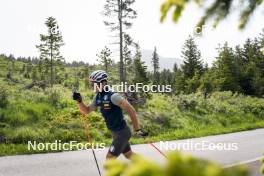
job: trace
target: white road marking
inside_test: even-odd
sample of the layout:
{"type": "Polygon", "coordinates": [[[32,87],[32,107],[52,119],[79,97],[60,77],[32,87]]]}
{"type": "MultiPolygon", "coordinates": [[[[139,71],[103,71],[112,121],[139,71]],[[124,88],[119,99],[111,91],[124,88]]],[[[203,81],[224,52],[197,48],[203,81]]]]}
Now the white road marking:
{"type": "Polygon", "coordinates": [[[246,164],[251,163],[256,161],[260,161],[260,160],[264,159],[264,156],[260,156],[262,157],[259,157],[252,159],[244,161],[238,162],[233,164],[225,165],[224,168],[234,167],[234,166],[246,164]]]}

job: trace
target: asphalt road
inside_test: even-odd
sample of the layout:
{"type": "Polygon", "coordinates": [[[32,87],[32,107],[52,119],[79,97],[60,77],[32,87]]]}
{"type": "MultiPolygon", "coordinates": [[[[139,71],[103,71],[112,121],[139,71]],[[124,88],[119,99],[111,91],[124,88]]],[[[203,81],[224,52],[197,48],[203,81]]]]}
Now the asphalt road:
{"type": "MultiPolygon", "coordinates": [[[[197,157],[209,159],[221,164],[226,167],[230,167],[237,164],[245,164],[249,166],[254,176],[260,175],[258,171],[260,166],[259,159],[261,158],[264,151],[264,129],[256,129],[258,130],[247,131],[235,133],[204,137],[185,140],[170,141],[167,143],[155,143],[154,145],[159,148],[164,152],[171,150],[176,150],[176,145],[182,151],[193,155],[197,157]],[[217,147],[202,151],[201,145],[202,143],[217,147]],[[196,145],[197,149],[190,148],[196,145]],[[226,150],[220,150],[224,148],[226,150]]],[[[75,175],[82,176],[97,176],[98,174],[91,150],[84,151],[79,151],[45,154],[25,155],[0,157],[0,176],[71,176],[75,175]]],[[[136,152],[150,159],[152,159],[160,163],[165,163],[165,158],[156,150],[148,144],[142,144],[140,145],[133,145],[132,149],[136,152]]],[[[96,151],[97,156],[101,170],[108,148],[101,151],[96,151]]],[[[124,156],[119,158],[124,160],[124,156]]]]}

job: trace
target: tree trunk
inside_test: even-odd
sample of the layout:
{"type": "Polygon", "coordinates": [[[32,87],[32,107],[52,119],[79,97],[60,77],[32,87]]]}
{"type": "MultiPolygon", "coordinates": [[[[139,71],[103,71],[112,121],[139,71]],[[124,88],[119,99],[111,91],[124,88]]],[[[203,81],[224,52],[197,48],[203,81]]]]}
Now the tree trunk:
{"type": "Polygon", "coordinates": [[[119,16],[118,14],[119,22],[119,30],[120,46],[120,67],[119,65],[120,69],[119,67],[120,71],[119,69],[120,75],[120,82],[125,82],[124,77],[124,69],[123,54],[123,36],[122,21],[122,4],[123,4],[122,0],[118,0],[119,16]]]}
{"type": "Polygon", "coordinates": [[[50,70],[51,68],[51,87],[53,87],[53,42],[52,35],[50,41],[51,39],[50,43],[51,41],[50,46],[51,47],[50,50],[51,50],[50,53],[51,65],[50,70]]]}
{"type": "Polygon", "coordinates": [[[105,71],[108,72],[108,63],[106,61],[105,66],[105,71]]]}
{"type": "Polygon", "coordinates": [[[126,70],[127,66],[128,65],[124,64],[124,81],[128,80],[127,79],[127,68],[126,70]]]}

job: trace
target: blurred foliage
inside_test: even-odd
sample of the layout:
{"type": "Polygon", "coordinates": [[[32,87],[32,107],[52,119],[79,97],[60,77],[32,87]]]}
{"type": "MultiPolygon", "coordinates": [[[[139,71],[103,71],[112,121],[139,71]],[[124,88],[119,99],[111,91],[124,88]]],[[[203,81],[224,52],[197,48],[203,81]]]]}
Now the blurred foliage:
{"type": "Polygon", "coordinates": [[[241,166],[225,169],[218,165],[209,161],[195,158],[189,155],[184,155],[177,152],[168,154],[168,160],[165,166],[159,164],[153,161],[148,160],[138,155],[133,157],[131,163],[125,163],[121,161],[115,160],[110,160],[105,163],[106,175],[109,176],[119,176],[123,175],[130,176],[248,176],[249,174],[247,168],[241,166]]]}
{"type": "Polygon", "coordinates": [[[203,15],[197,25],[197,27],[202,27],[204,24],[212,19],[214,20],[214,26],[217,26],[219,22],[227,17],[228,15],[237,10],[239,10],[240,14],[239,29],[244,29],[250,18],[250,17],[259,5],[260,6],[263,2],[263,0],[242,0],[238,1],[232,0],[218,0],[210,1],[210,5],[208,5],[208,1],[206,0],[165,0],[165,1],[161,6],[161,21],[164,21],[170,9],[173,9],[173,22],[177,22],[182,14],[187,5],[193,2],[195,2],[203,11],[204,17],[203,15]]]}
{"type": "Polygon", "coordinates": [[[262,158],[261,161],[262,165],[260,169],[260,171],[264,176],[264,158],[262,158]]]}

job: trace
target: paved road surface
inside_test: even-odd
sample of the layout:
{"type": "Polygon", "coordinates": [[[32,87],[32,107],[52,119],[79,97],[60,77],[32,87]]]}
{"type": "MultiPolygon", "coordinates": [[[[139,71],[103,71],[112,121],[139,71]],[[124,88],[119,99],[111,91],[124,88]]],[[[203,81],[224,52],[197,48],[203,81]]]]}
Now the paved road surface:
{"type": "MultiPolygon", "coordinates": [[[[0,176],[74,176],[72,175],[81,176],[98,176],[97,171],[91,150],[87,150],[85,151],[79,151],[45,154],[25,155],[2,157],[0,157],[0,176]]],[[[172,141],[168,142],[172,146],[189,143],[198,144],[206,141],[214,144],[221,143],[236,143],[238,150],[234,151],[222,151],[216,150],[208,151],[183,151],[198,157],[209,159],[219,163],[225,166],[231,166],[238,163],[243,163],[248,164],[252,171],[252,175],[257,176],[260,164],[257,160],[261,157],[264,151],[264,129],[259,129],[255,130],[228,134],[212,136],[183,140],[172,141]]],[[[142,144],[138,145],[133,145],[132,149],[136,152],[143,155],[147,158],[155,160],[161,163],[165,163],[165,158],[152,147],[148,144],[142,144]]],[[[98,158],[101,169],[106,155],[107,149],[100,151],[95,151],[98,158]]],[[[156,147],[161,147],[160,143],[155,143],[156,147]]],[[[122,156],[120,159],[124,159],[122,156]]]]}

